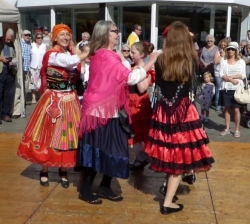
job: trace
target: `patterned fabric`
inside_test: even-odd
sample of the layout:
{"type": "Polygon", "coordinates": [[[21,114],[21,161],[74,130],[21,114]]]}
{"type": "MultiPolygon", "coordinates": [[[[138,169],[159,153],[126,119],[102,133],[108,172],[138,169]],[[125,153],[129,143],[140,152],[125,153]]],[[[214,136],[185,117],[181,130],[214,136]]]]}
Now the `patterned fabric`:
{"type": "Polygon", "coordinates": [[[76,162],[76,149],[78,146],[78,132],[80,120],[80,106],[78,98],[75,92],[56,92],[52,90],[47,90],[42,96],[37,105],[33,113],[27,126],[18,150],[18,155],[27,160],[36,163],[46,166],[65,167],[74,167],[76,162]]]}
{"type": "Polygon", "coordinates": [[[31,59],[31,43],[28,43],[22,39],[21,40],[22,51],[23,65],[23,71],[29,71],[31,59]]]}
{"type": "Polygon", "coordinates": [[[203,83],[201,87],[201,93],[199,95],[199,100],[201,108],[201,109],[208,110],[209,110],[210,104],[211,106],[211,101],[215,93],[215,87],[213,83],[208,83],[210,84],[203,83]]]}

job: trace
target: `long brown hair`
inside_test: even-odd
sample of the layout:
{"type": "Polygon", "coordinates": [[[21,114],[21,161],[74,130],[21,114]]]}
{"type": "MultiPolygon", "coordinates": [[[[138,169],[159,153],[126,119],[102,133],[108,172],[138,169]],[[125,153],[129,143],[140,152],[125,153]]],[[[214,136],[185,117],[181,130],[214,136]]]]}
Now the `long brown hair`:
{"type": "Polygon", "coordinates": [[[193,76],[194,72],[195,66],[197,66],[198,58],[197,53],[195,50],[193,43],[192,38],[187,27],[183,23],[179,21],[175,21],[170,25],[169,30],[166,35],[164,42],[165,42],[165,47],[162,54],[159,57],[158,61],[161,68],[163,72],[163,79],[167,81],[175,81],[186,82],[193,76]]]}

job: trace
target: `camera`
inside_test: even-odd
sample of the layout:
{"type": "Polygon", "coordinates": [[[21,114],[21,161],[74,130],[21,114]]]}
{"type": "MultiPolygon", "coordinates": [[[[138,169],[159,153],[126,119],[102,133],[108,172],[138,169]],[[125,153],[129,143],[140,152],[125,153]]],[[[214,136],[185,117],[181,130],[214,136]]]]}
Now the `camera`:
{"type": "Polygon", "coordinates": [[[11,62],[12,61],[12,57],[7,57],[6,60],[7,58],[8,62],[11,62]]]}

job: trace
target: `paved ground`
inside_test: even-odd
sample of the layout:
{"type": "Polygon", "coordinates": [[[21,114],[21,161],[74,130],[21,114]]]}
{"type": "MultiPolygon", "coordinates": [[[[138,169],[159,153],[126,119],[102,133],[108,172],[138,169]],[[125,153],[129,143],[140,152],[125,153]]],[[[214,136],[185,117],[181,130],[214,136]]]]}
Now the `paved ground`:
{"type": "MultiPolygon", "coordinates": [[[[27,118],[13,119],[12,123],[3,123],[0,127],[0,148],[1,152],[0,161],[0,174],[1,178],[0,191],[0,224],[62,224],[66,223],[87,224],[149,224],[153,223],[162,224],[250,224],[250,214],[250,194],[249,189],[250,177],[248,172],[250,167],[249,159],[250,153],[250,129],[241,126],[242,138],[234,138],[232,134],[222,137],[218,134],[224,127],[224,120],[223,115],[211,109],[211,120],[205,126],[211,142],[209,146],[216,161],[210,171],[196,174],[197,179],[194,185],[188,185],[182,182],[179,186],[177,193],[179,198],[178,203],[182,203],[185,207],[182,212],[165,216],[159,214],[159,208],[163,201],[163,196],[157,193],[166,176],[160,173],[155,173],[146,167],[142,172],[131,172],[128,181],[114,178],[112,182],[112,188],[118,194],[122,193],[124,200],[118,203],[103,200],[103,205],[97,206],[88,204],[78,199],[77,189],[80,183],[80,174],[73,172],[73,169],[69,169],[70,188],[64,189],[60,186],[57,168],[50,168],[49,177],[50,186],[45,188],[39,185],[39,174],[41,167],[18,157],[16,153],[23,131],[35,105],[27,106],[27,118]]],[[[96,192],[102,176],[98,175],[94,183],[93,192],[96,192]]]]}
{"type": "MultiPolygon", "coordinates": [[[[241,137],[239,138],[234,138],[233,136],[234,128],[234,124],[235,123],[231,122],[231,128],[232,134],[230,135],[224,136],[220,136],[219,134],[224,128],[224,117],[223,113],[220,113],[216,112],[212,107],[210,110],[210,119],[209,123],[204,125],[211,142],[250,142],[250,129],[245,127],[245,117],[246,116],[242,115],[241,124],[241,137]]],[[[21,118],[15,119],[14,118],[12,123],[7,123],[3,121],[3,123],[0,127],[0,132],[22,133],[24,130],[27,122],[35,106],[36,105],[27,105],[26,110],[27,114],[26,118],[21,118]]],[[[199,104],[197,104],[198,109],[199,108],[199,104]]]]}

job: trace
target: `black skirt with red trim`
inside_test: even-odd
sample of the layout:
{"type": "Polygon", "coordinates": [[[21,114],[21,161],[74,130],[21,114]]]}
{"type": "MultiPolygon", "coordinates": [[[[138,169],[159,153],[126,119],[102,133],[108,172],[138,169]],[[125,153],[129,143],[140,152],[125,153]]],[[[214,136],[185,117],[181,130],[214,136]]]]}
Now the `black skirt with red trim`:
{"type": "Polygon", "coordinates": [[[151,165],[150,168],[157,172],[163,172],[176,175],[192,172],[192,171],[196,172],[209,170],[214,160],[208,147],[209,139],[203,128],[197,109],[190,101],[188,97],[186,97],[181,99],[171,107],[163,101],[159,102],[156,110],[151,120],[150,128],[147,141],[145,143],[144,149],[147,155],[149,156],[151,165]]]}

